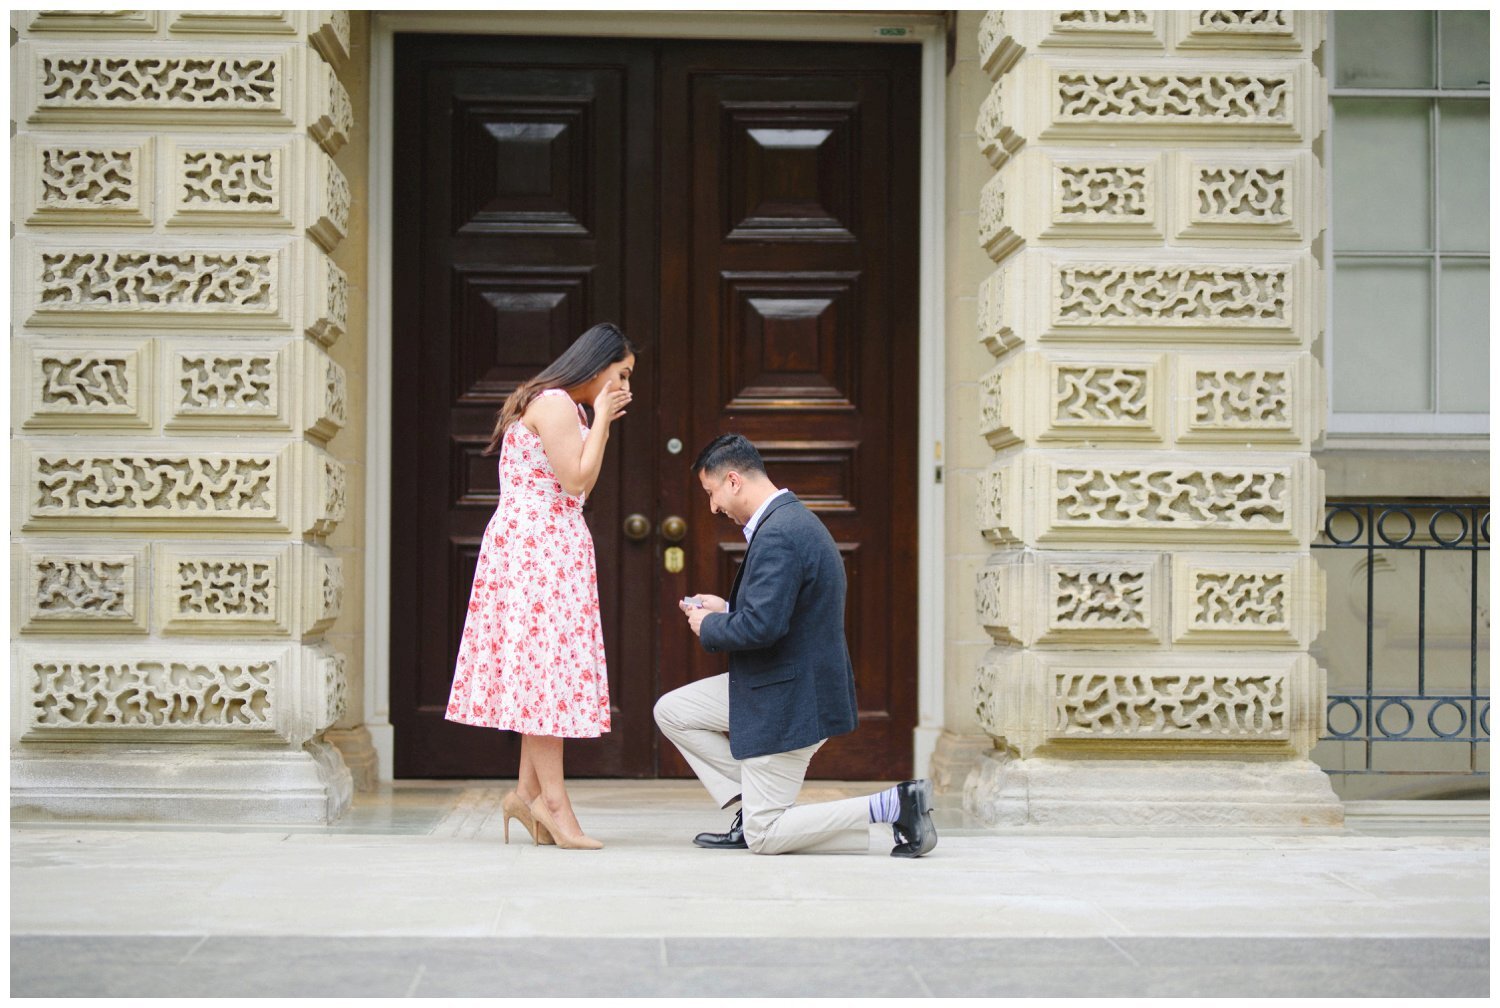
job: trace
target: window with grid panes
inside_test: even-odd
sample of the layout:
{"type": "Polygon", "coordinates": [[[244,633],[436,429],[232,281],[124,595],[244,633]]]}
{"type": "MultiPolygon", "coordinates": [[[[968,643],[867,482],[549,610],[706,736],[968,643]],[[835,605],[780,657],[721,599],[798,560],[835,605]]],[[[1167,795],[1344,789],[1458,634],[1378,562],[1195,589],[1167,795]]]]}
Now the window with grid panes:
{"type": "Polygon", "coordinates": [[[1330,433],[1472,435],[1488,432],[1489,231],[1489,12],[1477,11],[1349,11],[1330,14],[1330,96],[1332,108],[1329,151],[1331,286],[1328,357],[1331,402],[1330,433]]]}

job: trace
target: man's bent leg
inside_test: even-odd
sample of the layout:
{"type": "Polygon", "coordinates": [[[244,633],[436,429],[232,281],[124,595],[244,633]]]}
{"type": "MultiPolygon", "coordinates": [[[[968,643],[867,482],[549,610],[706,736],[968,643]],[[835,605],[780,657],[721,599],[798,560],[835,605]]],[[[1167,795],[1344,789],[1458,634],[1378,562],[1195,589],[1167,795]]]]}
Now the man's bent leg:
{"type": "Polygon", "coordinates": [[[741,763],[745,837],[751,851],[758,854],[807,853],[862,853],[868,850],[869,835],[868,802],[864,797],[806,805],[792,804],[802,786],[808,764],[823,742],[790,752],[746,759],[741,763]]]}
{"type": "Polygon", "coordinates": [[[728,737],[728,675],[721,674],[693,682],[663,695],[654,706],[654,717],[661,731],[679,750],[715,801],[724,809],[741,795],[741,763],[731,755],[728,737]]]}

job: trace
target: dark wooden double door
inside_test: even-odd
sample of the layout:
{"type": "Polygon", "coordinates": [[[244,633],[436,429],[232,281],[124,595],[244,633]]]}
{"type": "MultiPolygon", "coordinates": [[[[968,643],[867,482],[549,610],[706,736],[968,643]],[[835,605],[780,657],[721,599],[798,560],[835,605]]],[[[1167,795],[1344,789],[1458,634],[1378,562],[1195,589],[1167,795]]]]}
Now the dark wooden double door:
{"type": "Polygon", "coordinates": [[[502,399],[596,321],[616,321],[640,348],[632,408],[612,433],[602,475],[584,510],[596,544],[614,726],[608,735],[568,746],[570,776],[685,776],[687,767],[655,730],[651,710],[661,692],[725,669],[724,657],[705,655],[685,626],[675,600],[697,590],[725,595],[746,547],[738,526],[710,514],[690,463],[719,432],[740,431],[760,447],[775,483],[793,489],[828,525],[847,563],[847,626],[861,710],[860,728],[829,743],[812,764],[813,777],[893,780],[909,775],[916,699],[917,155],[918,62],[915,47],[410,35],[396,39],[395,179],[391,691],[398,777],[504,777],[516,773],[518,736],[450,723],[442,719],[481,534],[498,501],[496,459],[481,454],[502,399]],[[685,519],[686,537],[668,543],[660,528],[671,515],[685,519]],[[684,570],[668,573],[663,555],[673,544],[684,551],[684,570]],[[625,534],[630,516],[645,517],[645,538],[625,534]]]}

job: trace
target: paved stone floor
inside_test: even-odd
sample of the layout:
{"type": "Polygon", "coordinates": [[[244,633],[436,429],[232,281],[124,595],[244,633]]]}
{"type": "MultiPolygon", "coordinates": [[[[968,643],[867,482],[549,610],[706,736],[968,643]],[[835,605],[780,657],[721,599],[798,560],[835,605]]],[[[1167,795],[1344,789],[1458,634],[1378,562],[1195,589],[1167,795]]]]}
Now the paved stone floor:
{"type": "MultiPolygon", "coordinates": [[[[834,996],[1486,996],[1489,990],[1488,823],[1470,818],[1353,813],[1345,831],[1307,835],[1038,835],[984,830],[951,807],[939,811],[940,846],[918,862],[888,858],[889,831],[873,828],[868,856],[762,857],[692,848],[691,834],[727,822],[693,782],[576,782],[572,789],[581,820],[607,849],[588,853],[534,847],[516,823],[508,846],[502,843],[498,803],[504,783],[407,782],[360,798],[351,813],[332,827],[238,827],[13,821],[11,835],[11,996],[834,996]]],[[[862,793],[870,786],[812,782],[804,802],[862,793]]]]}

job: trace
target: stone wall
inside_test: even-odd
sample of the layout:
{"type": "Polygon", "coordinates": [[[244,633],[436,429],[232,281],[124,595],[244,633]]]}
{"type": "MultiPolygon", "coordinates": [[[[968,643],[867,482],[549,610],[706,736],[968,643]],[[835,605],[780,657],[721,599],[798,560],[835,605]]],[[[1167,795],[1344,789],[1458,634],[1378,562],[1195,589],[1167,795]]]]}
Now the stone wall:
{"type": "Polygon", "coordinates": [[[34,813],[239,821],[327,820],[350,802],[350,773],[322,734],[351,711],[348,659],[329,639],[350,640],[349,560],[359,543],[331,544],[350,507],[349,445],[331,444],[351,415],[351,382],[335,347],[350,329],[350,281],[333,256],[350,229],[353,193],[336,157],[353,131],[354,114],[343,82],[350,56],[349,15],[337,11],[25,12],[13,13],[13,490],[12,807],[34,813]]]}
{"type": "Polygon", "coordinates": [[[965,786],[965,806],[984,821],[1015,826],[1269,827],[1337,824],[1342,814],[1325,777],[1307,758],[1323,723],[1324,674],[1306,653],[1323,620],[1323,580],[1308,551],[1322,511],[1322,479],[1309,454],[1325,417],[1321,377],[1310,351],[1323,319],[1322,288],[1312,245],[1324,227],[1320,169],[1311,148],[1324,127],[1323,84],[1311,57],[1323,38],[1321,14],[1289,11],[990,11],[978,27],[978,66],[989,78],[974,132],[992,173],[979,195],[976,237],[994,265],[977,290],[976,336],[994,358],[977,379],[977,426],[991,459],[975,479],[970,533],[993,547],[974,581],[974,609],[992,641],[971,682],[977,722],[998,747],[980,757],[965,786]]]}

